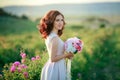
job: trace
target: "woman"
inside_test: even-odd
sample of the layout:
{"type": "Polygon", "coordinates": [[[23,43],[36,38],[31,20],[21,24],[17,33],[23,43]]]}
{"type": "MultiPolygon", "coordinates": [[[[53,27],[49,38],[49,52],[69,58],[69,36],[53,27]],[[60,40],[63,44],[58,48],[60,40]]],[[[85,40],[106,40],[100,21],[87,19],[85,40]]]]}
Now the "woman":
{"type": "Polygon", "coordinates": [[[62,34],[64,27],[65,23],[63,13],[62,15],[59,11],[55,10],[53,10],[49,11],[41,20],[40,23],[39,30],[42,36],[45,40],[45,43],[48,51],[49,57],[48,61],[47,62],[43,68],[41,74],[41,80],[66,80],[66,67],[65,60],[63,59],[73,57],[73,54],[72,53],[64,54],[64,43],[60,38],[60,37],[62,34]]]}

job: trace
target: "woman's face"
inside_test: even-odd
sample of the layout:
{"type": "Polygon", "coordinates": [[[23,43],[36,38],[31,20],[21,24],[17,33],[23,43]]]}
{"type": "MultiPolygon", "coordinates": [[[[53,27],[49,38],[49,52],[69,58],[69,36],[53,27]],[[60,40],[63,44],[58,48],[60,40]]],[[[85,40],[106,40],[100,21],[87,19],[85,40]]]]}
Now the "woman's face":
{"type": "Polygon", "coordinates": [[[59,30],[61,30],[64,24],[64,19],[62,15],[58,15],[58,17],[57,15],[53,25],[54,29],[59,30]]]}

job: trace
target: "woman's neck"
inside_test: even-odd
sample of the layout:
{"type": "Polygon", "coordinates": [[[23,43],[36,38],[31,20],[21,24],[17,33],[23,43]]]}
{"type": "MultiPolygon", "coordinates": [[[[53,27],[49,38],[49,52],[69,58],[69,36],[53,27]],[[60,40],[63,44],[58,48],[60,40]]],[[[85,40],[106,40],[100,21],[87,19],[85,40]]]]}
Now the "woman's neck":
{"type": "Polygon", "coordinates": [[[58,30],[54,29],[51,31],[55,33],[58,34],[58,30]]]}

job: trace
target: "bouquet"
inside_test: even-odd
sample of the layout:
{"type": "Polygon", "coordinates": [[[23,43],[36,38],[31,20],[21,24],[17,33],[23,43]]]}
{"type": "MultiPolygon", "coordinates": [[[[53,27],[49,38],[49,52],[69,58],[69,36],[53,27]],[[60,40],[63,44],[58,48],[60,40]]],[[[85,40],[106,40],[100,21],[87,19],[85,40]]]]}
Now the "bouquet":
{"type": "Polygon", "coordinates": [[[70,38],[66,41],[65,42],[65,50],[67,53],[71,53],[69,52],[76,54],[76,53],[81,51],[83,47],[83,41],[76,37],[72,38],[70,38]]]}
{"type": "MultiPolygon", "coordinates": [[[[83,48],[83,41],[76,37],[72,38],[70,38],[66,41],[65,42],[65,50],[67,53],[71,53],[70,52],[74,54],[78,53],[76,52],[81,52],[81,51],[83,48]]],[[[67,80],[71,80],[71,59],[68,59],[67,66],[67,80]]]]}

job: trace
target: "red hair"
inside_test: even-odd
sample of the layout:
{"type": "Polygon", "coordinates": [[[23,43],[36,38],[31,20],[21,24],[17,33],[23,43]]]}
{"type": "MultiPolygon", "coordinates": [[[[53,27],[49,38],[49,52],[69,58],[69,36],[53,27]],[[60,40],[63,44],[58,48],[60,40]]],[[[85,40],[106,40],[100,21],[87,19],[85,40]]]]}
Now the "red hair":
{"type": "MultiPolygon", "coordinates": [[[[46,14],[45,15],[40,21],[40,24],[38,25],[39,31],[41,34],[43,38],[45,38],[50,34],[53,29],[53,25],[55,20],[58,15],[61,15],[63,18],[64,20],[64,18],[63,13],[62,15],[59,11],[55,10],[52,10],[50,11],[46,14]]],[[[58,31],[58,35],[61,36],[64,28],[65,22],[63,19],[63,21],[64,25],[63,25],[62,29],[58,31]]]]}

